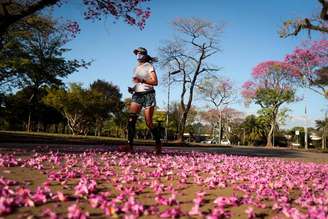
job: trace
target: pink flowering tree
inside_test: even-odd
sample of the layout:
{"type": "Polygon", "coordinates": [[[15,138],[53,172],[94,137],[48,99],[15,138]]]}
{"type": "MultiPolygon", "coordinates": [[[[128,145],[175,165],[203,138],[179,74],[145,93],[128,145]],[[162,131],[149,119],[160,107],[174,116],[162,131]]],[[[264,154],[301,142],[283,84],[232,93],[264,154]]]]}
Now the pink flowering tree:
{"type": "MultiPolygon", "coordinates": [[[[142,4],[150,0],[124,0],[126,1],[118,0],[81,0],[82,9],[84,16],[84,18],[88,20],[100,20],[105,17],[110,16],[116,19],[122,19],[128,24],[137,26],[141,29],[143,29],[146,21],[150,15],[150,9],[143,6],[142,4]]],[[[10,1],[6,0],[4,1],[0,1],[0,7],[4,13],[0,13],[0,36],[8,31],[11,26],[20,21],[46,8],[54,6],[60,6],[71,1],[63,0],[16,0],[10,1]]],[[[79,31],[78,23],[72,21],[67,27],[73,31],[79,31]]]]}
{"type": "Polygon", "coordinates": [[[211,104],[216,108],[214,109],[219,109],[223,107],[224,106],[226,106],[235,100],[236,98],[235,92],[236,92],[232,82],[229,78],[220,77],[213,75],[211,75],[203,78],[197,87],[197,90],[200,97],[211,104]]]}
{"type": "Polygon", "coordinates": [[[222,137],[232,142],[234,138],[237,131],[236,131],[242,122],[243,113],[235,109],[228,107],[227,107],[223,109],[210,109],[206,111],[200,113],[200,116],[203,121],[209,124],[212,131],[212,133],[213,137],[216,133],[215,134],[215,129],[220,121],[222,126],[221,128],[222,130],[220,138],[221,137],[222,137]]]}
{"type": "Polygon", "coordinates": [[[279,111],[282,104],[292,102],[297,100],[295,94],[296,90],[295,77],[300,74],[297,68],[285,62],[277,61],[267,61],[259,64],[253,69],[252,74],[252,80],[248,81],[243,84],[242,96],[243,96],[247,104],[253,103],[258,104],[261,108],[260,112],[266,116],[270,123],[269,130],[267,130],[267,147],[272,147],[272,134],[276,127],[279,111]]]}
{"type": "Polygon", "coordinates": [[[213,129],[213,135],[214,137],[218,136],[218,142],[221,143],[222,131],[222,121],[223,117],[222,113],[222,109],[226,107],[236,99],[236,91],[231,80],[227,78],[222,77],[218,77],[214,75],[212,75],[203,78],[200,83],[197,87],[197,91],[201,99],[211,104],[214,108],[214,110],[209,110],[208,112],[213,115],[219,116],[211,122],[213,129]],[[214,132],[218,129],[218,133],[214,132]]]}
{"type": "Polygon", "coordinates": [[[200,116],[201,118],[204,122],[209,124],[211,129],[212,135],[214,137],[216,133],[215,132],[215,128],[217,127],[218,123],[218,121],[221,121],[221,111],[217,109],[210,109],[206,111],[200,113],[200,116]]]}
{"type": "Polygon", "coordinates": [[[320,40],[318,41],[312,41],[308,43],[304,43],[301,47],[296,48],[291,54],[286,55],[285,61],[296,68],[301,73],[295,77],[301,86],[309,88],[315,92],[327,98],[328,74],[327,67],[328,69],[328,40],[320,40]]]}

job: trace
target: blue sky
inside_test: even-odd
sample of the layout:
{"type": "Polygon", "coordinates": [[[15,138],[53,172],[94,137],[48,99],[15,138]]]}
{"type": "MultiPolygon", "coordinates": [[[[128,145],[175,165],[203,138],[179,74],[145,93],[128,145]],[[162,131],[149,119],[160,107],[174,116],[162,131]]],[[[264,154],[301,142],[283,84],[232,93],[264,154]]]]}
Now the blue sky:
{"type": "MultiPolygon", "coordinates": [[[[115,21],[110,17],[101,21],[93,22],[83,20],[81,6],[79,1],[72,1],[53,11],[56,17],[62,16],[79,22],[82,32],[73,40],[67,44],[67,48],[73,49],[65,55],[69,58],[81,58],[94,61],[88,69],[75,72],[63,81],[68,82],[81,82],[86,86],[98,79],[109,81],[119,86],[124,98],[131,96],[127,91],[127,87],[132,84],[131,80],[132,70],[136,62],[135,57],[131,51],[135,48],[141,46],[147,48],[152,56],[157,56],[158,48],[163,45],[163,41],[171,39],[174,35],[171,24],[176,17],[197,17],[220,23],[225,22],[224,32],[221,37],[221,46],[223,51],[211,59],[211,63],[223,68],[219,74],[230,78],[239,89],[242,83],[250,78],[252,68],[260,62],[268,60],[282,60],[286,54],[292,52],[295,47],[308,38],[306,33],[285,39],[279,37],[278,30],[284,20],[291,18],[309,16],[315,13],[320,9],[320,5],[314,0],[273,0],[269,1],[257,0],[247,1],[237,0],[233,1],[225,0],[153,0],[147,4],[151,9],[152,15],[147,21],[145,29],[141,31],[136,27],[130,26],[120,21],[115,21]]],[[[328,102],[322,97],[309,90],[299,89],[299,96],[305,96],[305,100],[284,106],[290,108],[292,117],[287,121],[286,127],[292,127],[296,125],[304,125],[304,109],[307,104],[309,125],[313,124],[313,120],[322,118],[328,102]]],[[[157,101],[160,108],[166,107],[167,89],[162,83],[157,89],[157,101]]],[[[232,107],[247,113],[255,113],[259,108],[255,105],[246,108],[243,103],[236,103],[232,107]]],[[[171,100],[178,100],[179,90],[176,85],[172,90],[171,100]]],[[[164,75],[166,71],[157,67],[157,73],[160,80],[164,75]]],[[[311,39],[318,39],[322,36],[314,34],[311,39]]],[[[195,105],[201,108],[202,104],[195,101],[195,105]]]]}

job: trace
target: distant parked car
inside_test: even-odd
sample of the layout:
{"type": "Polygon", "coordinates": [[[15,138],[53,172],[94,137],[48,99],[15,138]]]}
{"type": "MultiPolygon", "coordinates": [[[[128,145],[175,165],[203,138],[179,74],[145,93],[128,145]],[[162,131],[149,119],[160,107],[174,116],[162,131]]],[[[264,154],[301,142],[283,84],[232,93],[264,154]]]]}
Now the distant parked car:
{"type": "MultiPolygon", "coordinates": [[[[206,144],[218,144],[218,142],[214,139],[210,140],[204,140],[199,143],[206,144]]],[[[229,140],[222,140],[221,143],[221,145],[230,145],[231,144],[229,140]]]]}
{"type": "Polygon", "coordinates": [[[217,144],[217,141],[213,139],[209,140],[204,140],[199,143],[208,144],[217,144]]]}
{"type": "Polygon", "coordinates": [[[229,140],[222,140],[221,143],[221,145],[230,145],[231,144],[229,140]]]}
{"type": "Polygon", "coordinates": [[[199,143],[206,144],[211,144],[212,141],[210,140],[204,140],[199,143]]]}
{"type": "Polygon", "coordinates": [[[300,145],[300,143],[296,143],[294,142],[290,144],[294,147],[299,147],[300,145]]]}

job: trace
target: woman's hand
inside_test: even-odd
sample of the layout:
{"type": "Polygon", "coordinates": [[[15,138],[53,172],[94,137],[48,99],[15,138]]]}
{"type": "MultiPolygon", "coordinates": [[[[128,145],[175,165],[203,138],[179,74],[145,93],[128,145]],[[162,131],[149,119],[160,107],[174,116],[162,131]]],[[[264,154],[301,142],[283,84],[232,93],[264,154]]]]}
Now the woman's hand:
{"type": "Polygon", "coordinates": [[[132,94],[135,92],[135,89],[131,87],[128,87],[128,92],[132,94]]]}
{"type": "Polygon", "coordinates": [[[141,83],[143,80],[137,77],[133,77],[133,82],[136,83],[141,83]]]}

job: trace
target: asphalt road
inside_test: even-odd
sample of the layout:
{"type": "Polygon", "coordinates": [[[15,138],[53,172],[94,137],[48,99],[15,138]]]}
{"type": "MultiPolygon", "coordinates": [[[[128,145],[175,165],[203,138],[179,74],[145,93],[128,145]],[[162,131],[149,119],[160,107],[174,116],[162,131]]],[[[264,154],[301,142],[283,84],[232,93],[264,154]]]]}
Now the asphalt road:
{"type": "MultiPolygon", "coordinates": [[[[313,162],[328,163],[328,153],[314,152],[284,148],[274,148],[270,149],[262,147],[245,147],[240,146],[228,147],[213,146],[209,147],[203,146],[167,146],[163,147],[163,153],[176,152],[192,152],[190,151],[213,153],[242,156],[249,156],[264,157],[279,158],[291,160],[295,160],[309,162],[313,162]]],[[[121,146],[113,144],[109,145],[101,144],[70,144],[34,143],[22,142],[18,143],[10,142],[0,142],[0,153],[13,152],[17,154],[28,154],[36,152],[41,152],[56,151],[68,153],[81,153],[87,150],[104,151],[116,151],[121,146]]],[[[154,146],[136,146],[136,152],[151,152],[154,150],[154,146]]]]}

